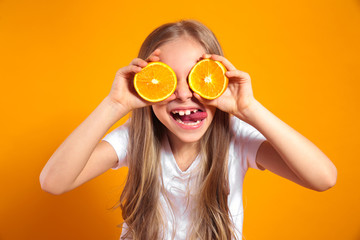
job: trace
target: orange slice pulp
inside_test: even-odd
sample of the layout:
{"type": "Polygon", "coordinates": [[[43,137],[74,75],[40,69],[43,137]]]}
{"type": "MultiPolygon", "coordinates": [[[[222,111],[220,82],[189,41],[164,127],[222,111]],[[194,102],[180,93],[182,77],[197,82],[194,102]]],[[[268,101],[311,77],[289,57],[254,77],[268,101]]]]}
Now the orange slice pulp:
{"type": "Polygon", "coordinates": [[[212,100],[217,98],[223,94],[226,89],[228,85],[228,79],[225,75],[226,71],[227,71],[225,67],[221,62],[208,59],[203,59],[196,64],[192,69],[189,74],[189,85],[191,89],[202,97],[206,99],[212,100]]]}
{"type": "Polygon", "coordinates": [[[144,99],[150,102],[157,102],[162,101],[169,97],[176,90],[177,80],[175,72],[166,64],[161,62],[151,62],[134,76],[134,87],[138,94],[144,99]]]}

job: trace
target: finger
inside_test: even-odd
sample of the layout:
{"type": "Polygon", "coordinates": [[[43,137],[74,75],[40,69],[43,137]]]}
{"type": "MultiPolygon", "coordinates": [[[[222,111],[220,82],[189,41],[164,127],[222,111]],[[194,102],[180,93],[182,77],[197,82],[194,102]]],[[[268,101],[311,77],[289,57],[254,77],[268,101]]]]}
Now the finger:
{"type": "Polygon", "coordinates": [[[194,92],[193,94],[196,99],[198,99],[201,103],[205,103],[202,101],[207,100],[203,98],[198,94],[194,92]]]}
{"type": "Polygon", "coordinates": [[[152,103],[152,105],[165,105],[172,101],[176,99],[176,95],[174,94],[171,95],[167,98],[159,102],[152,103]]]}
{"type": "Polygon", "coordinates": [[[126,76],[128,74],[133,73],[135,74],[141,71],[142,69],[141,67],[134,65],[129,65],[124,67],[119,70],[118,69],[117,75],[122,76],[126,76]]]}
{"type": "Polygon", "coordinates": [[[229,78],[238,78],[246,80],[250,80],[250,75],[248,73],[235,69],[236,70],[228,71],[224,74],[229,78]]]}
{"type": "Polygon", "coordinates": [[[147,61],[150,62],[156,62],[160,60],[160,57],[156,56],[149,56],[151,57],[147,58],[147,61]]]}
{"type": "Polygon", "coordinates": [[[146,66],[148,64],[147,61],[144,60],[140,58],[136,58],[132,60],[130,64],[130,65],[134,65],[142,68],[146,66]]]}
{"type": "Polygon", "coordinates": [[[152,52],[148,58],[144,60],[140,58],[136,58],[131,61],[130,65],[136,65],[143,68],[144,67],[149,63],[147,62],[159,61],[160,59],[159,55],[161,51],[160,49],[156,49],[156,50],[152,52]]]}
{"type": "Polygon", "coordinates": [[[175,94],[171,94],[169,97],[162,101],[163,103],[167,103],[176,99],[176,95],[175,94]]]}
{"type": "Polygon", "coordinates": [[[147,62],[158,61],[160,60],[160,56],[161,50],[159,49],[157,49],[153,51],[146,60],[147,62]]]}
{"type": "Polygon", "coordinates": [[[201,58],[204,59],[212,58],[211,57],[212,55],[207,53],[204,53],[201,58]]]}
{"type": "Polygon", "coordinates": [[[236,70],[236,67],[228,60],[224,57],[219,55],[213,54],[212,53],[211,58],[212,60],[219,61],[219,62],[223,63],[227,70],[232,71],[232,70],[236,70]]]}
{"type": "Polygon", "coordinates": [[[205,105],[213,106],[217,107],[216,104],[216,100],[217,99],[213,100],[206,99],[202,97],[198,94],[194,92],[193,94],[196,99],[200,101],[199,102],[205,105]]]}

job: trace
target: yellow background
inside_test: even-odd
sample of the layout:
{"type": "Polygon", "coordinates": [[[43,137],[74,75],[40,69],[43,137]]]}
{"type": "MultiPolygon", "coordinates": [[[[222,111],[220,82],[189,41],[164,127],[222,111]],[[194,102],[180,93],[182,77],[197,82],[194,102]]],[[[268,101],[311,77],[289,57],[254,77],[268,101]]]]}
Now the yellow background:
{"type": "Polygon", "coordinates": [[[245,215],[244,233],[246,240],[271,239],[328,239],[360,240],[359,144],[360,20],[360,0],[320,0],[286,1],[272,0],[222,1],[186,0],[173,2],[164,0],[142,1],[120,1],[110,0],[96,1],[0,0],[0,59],[1,99],[0,240],[17,239],[119,239],[120,230],[115,226],[121,222],[120,210],[108,211],[116,201],[121,191],[127,170],[110,171],[75,190],[60,196],[53,196],[42,191],[38,179],[41,169],[57,147],[76,126],[80,124],[108,93],[117,69],[128,64],[137,54],[140,45],[149,32],[162,23],[187,18],[200,20],[212,29],[218,37],[228,58],[240,69],[251,74],[255,95],[265,106],[316,144],[331,158],[338,168],[338,181],[334,189],[321,193],[305,189],[270,173],[251,170],[245,179],[244,194],[245,215]]]}

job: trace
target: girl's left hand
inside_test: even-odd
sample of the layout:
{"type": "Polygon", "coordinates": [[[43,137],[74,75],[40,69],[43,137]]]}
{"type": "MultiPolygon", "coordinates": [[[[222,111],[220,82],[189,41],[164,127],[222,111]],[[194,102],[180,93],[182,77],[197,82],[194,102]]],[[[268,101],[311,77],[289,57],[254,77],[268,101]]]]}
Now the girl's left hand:
{"type": "Polygon", "coordinates": [[[205,54],[202,58],[209,58],[213,60],[221,62],[225,66],[228,71],[224,74],[229,78],[229,83],[227,88],[223,94],[218,98],[213,100],[209,100],[205,99],[198,95],[199,94],[194,93],[195,97],[199,100],[204,104],[214,106],[223,111],[229,113],[238,117],[243,120],[245,120],[246,112],[252,104],[256,101],[253,95],[250,76],[248,73],[236,69],[232,63],[222,56],[205,54]]]}

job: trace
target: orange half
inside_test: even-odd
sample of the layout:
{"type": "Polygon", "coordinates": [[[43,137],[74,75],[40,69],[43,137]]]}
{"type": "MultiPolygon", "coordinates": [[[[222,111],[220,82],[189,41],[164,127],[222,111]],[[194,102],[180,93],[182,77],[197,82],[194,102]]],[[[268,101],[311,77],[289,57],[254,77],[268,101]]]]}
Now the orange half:
{"type": "Polygon", "coordinates": [[[221,62],[208,59],[203,59],[196,64],[192,69],[189,74],[189,85],[191,89],[202,97],[206,99],[212,100],[217,98],[223,94],[226,89],[228,85],[228,79],[225,75],[226,71],[227,71],[225,67],[221,62]]]}
{"type": "Polygon", "coordinates": [[[138,94],[144,99],[150,102],[158,102],[164,100],[170,96],[176,90],[177,80],[175,72],[166,64],[161,62],[151,62],[134,76],[134,87],[138,94]]]}

